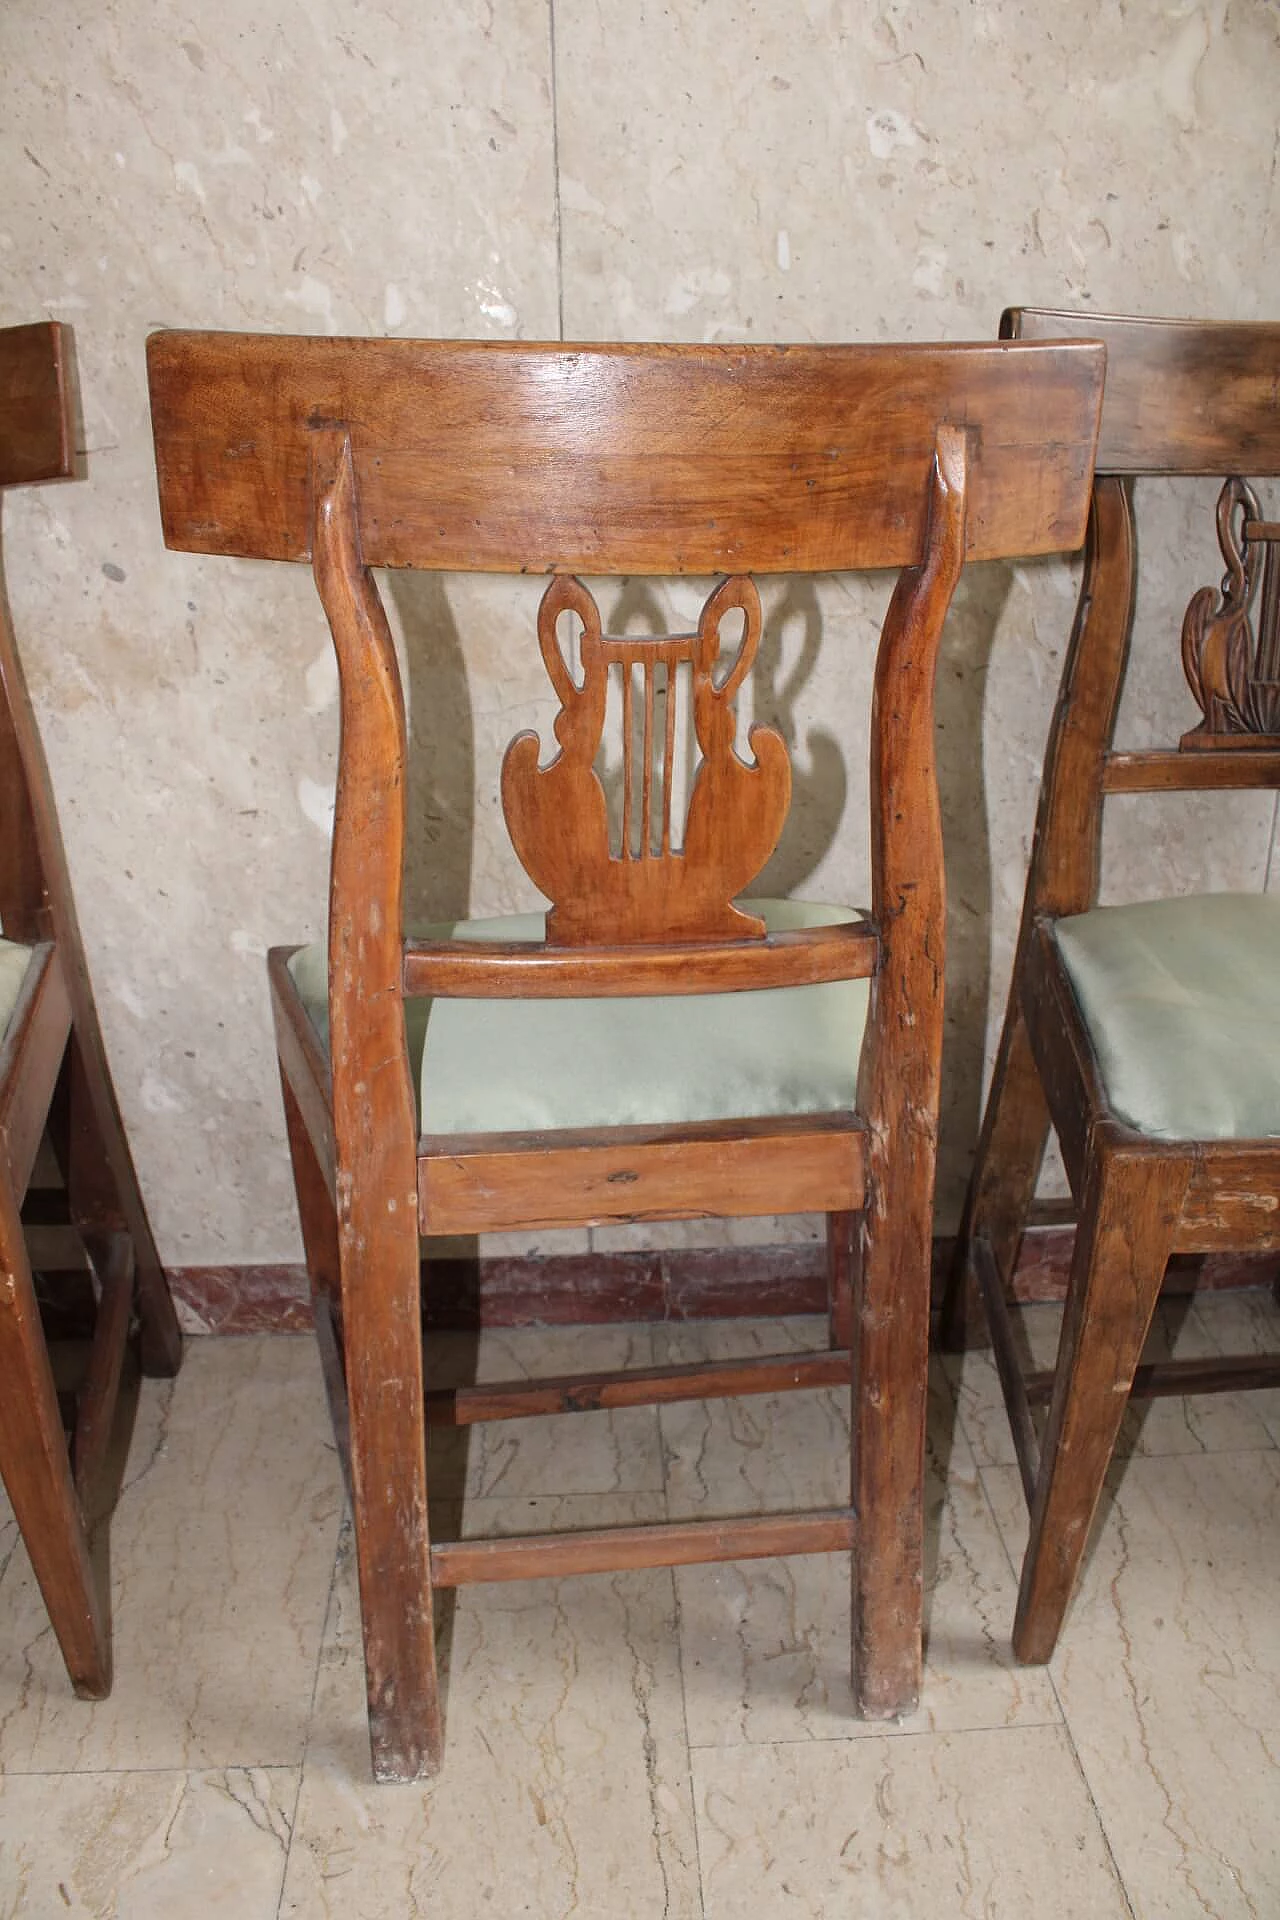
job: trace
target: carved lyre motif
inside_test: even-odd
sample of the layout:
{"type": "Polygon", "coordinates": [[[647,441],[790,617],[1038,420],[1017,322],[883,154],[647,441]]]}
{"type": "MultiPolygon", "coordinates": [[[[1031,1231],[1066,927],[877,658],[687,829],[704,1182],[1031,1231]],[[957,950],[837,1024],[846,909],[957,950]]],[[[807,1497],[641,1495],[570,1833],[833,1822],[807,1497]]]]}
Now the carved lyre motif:
{"type": "Polygon", "coordinates": [[[1182,747],[1253,744],[1280,745],[1280,525],[1262,521],[1254,492],[1245,480],[1234,476],[1224,483],[1217,506],[1218,537],[1227,570],[1218,593],[1209,586],[1196,593],[1187,607],[1182,629],[1182,657],[1187,679],[1205,718],[1181,740],[1182,747]],[[1262,585],[1255,644],[1251,607],[1261,577],[1262,585]]]}
{"type": "Polygon", "coordinates": [[[755,763],[744,762],[735,751],[735,697],[755,658],[761,631],[760,597],[751,579],[738,575],[723,581],[706,601],[695,634],[605,636],[596,601],[577,578],[556,576],[538,608],[538,639],[545,666],[562,706],[553,727],[561,752],[542,769],[538,734],[523,732],[509,744],[502,770],[502,803],[513,845],[528,874],[553,903],[547,918],[547,939],[560,944],[763,937],[763,921],[736,909],[731,901],[759,872],[777,845],[790,801],[791,771],[786,746],[776,730],[754,724],[748,736],[755,763]],[[622,670],[622,845],[612,851],[605,790],[593,765],[603,738],[610,667],[622,670]],[[694,729],[700,753],[681,836],[673,827],[677,668],[690,668],[694,729]],[[714,675],[723,617],[738,608],[745,620],[742,644],[728,674],[718,684],[714,675]],[[567,609],[581,620],[581,684],[576,684],[557,643],[556,620],[567,609]],[[642,685],[642,733],[638,753],[635,738],[636,669],[642,685]],[[657,667],[665,669],[665,691],[659,724],[657,667]]]}

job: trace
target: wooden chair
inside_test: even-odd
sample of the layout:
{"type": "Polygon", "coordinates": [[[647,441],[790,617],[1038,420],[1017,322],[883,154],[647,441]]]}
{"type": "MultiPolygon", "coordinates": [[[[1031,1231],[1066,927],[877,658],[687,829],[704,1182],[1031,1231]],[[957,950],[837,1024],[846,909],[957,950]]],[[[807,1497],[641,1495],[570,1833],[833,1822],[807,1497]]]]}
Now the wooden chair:
{"type": "Polygon", "coordinates": [[[168,332],[148,343],[164,537],[175,548],[311,562],[341,666],[341,745],[331,873],[327,1004],[323,951],[275,952],[270,961],[282,1081],[309,1270],[340,1438],[349,1440],[374,1768],[382,1779],[429,1773],[442,1755],[431,1592],[465,1582],[853,1548],[855,1690],[862,1712],[893,1716],[915,1703],[921,1663],[921,1505],[931,1222],[942,1004],[943,880],[932,732],[934,663],[943,619],[964,559],[1072,547],[1082,538],[1101,374],[1100,348],[577,347],[266,338],[168,332]],[[423,1393],[419,1235],[798,1210],[829,1216],[833,1348],[814,1354],[423,1393]],[[856,1399],[852,1503],[837,1510],[500,1540],[429,1540],[424,1425],[850,1382],[856,1399]],[[501,775],[504,811],[520,859],[552,902],[549,913],[404,936],[401,911],[406,726],[397,665],[371,566],[552,573],[536,620],[542,655],[561,705],[550,766],[529,733],[511,743],[501,775]],[[873,726],[871,916],[771,902],[732,904],[767,860],[786,815],[790,766],[780,737],[755,726],[749,763],[735,754],[733,700],[757,645],[761,607],[749,573],[865,568],[901,568],[879,649],[873,726]],[[578,574],[725,574],[691,635],[610,638],[578,574]],[[612,676],[622,710],[624,801],[613,834],[595,764],[612,676]],[[682,685],[689,689],[701,764],[683,821],[670,775],[682,685]],[[733,614],[744,634],[727,675],[716,671],[721,622],[733,614]],[[420,1010],[406,1039],[406,999],[432,997],[424,1054],[420,1010]],[[561,652],[566,613],[581,638],[561,652]]]}
{"type": "MultiPolygon", "coordinates": [[[[111,1686],[109,1614],[91,1563],[86,1519],[109,1441],[135,1305],[140,1319],[142,1365],[151,1374],[172,1375],[180,1364],[181,1340],[120,1119],[95,1011],[46,767],[4,597],[0,594],[0,926],[0,1373],[0,1470],[74,1688],[83,1698],[105,1697],[111,1686]],[[47,1254],[40,1266],[64,1263],[57,1241],[73,1237],[69,1260],[87,1262],[97,1309],[87,1372],[75,1402],[70,1453],[37,1303],[23,1217],[24,1198],[46,1133],[64,1182],[57,1194],[31,1193],[29,1206],[47,1254]],[[51,1231],[60,1221],[72,1236],[51,1231]]],[[[0,487],[67,478],[74,473],[69,389],[70,334],[55,324],[0,329],[0,487]]]]}
{"type": "Polygon", "coordinates": [[[1170,1255],[1280,1248],[1280,896],[1205,895],[1098,908],[1102,805],[1108,795],[1275,787],[1280,781],[1280,526],[1264,522],[1244,477],[1280,474],[1280,326],[1143,321],[1020,309],[1003,316],[1006,338],[1100,338],[1109,359],[1083,583],[1049,741],[1010,999],[962,1225],[948,1311],[950,1344],[958,1344],[965,1292],[976,1278],[987,1315],[1032,1521],[1013,1636],[1019,1659],[1046,1661],[1056,1643],[1129,1394],[1188,1392],[1257,1385],[1280,1378],[1280,1366],[1264,1357],[1138,1365],[1170,1255]],[[1227,475],[1217,510],[1226,579],[1191,598],[1182,630],[1182,663],[1203,718],[1173,750],[1115,751],[1112,738],[1129,649],[1136,575],[1132,480],[1149,475],[1227,475]],[[1051,1123],[1057,1132],[1079,1217],[1056,1370],[1024,1377],[1006,1298],[1051,1123]],[[1034,1410],[1048,1402],[1047,1424],[1038,1440],[1034,1410]]]}

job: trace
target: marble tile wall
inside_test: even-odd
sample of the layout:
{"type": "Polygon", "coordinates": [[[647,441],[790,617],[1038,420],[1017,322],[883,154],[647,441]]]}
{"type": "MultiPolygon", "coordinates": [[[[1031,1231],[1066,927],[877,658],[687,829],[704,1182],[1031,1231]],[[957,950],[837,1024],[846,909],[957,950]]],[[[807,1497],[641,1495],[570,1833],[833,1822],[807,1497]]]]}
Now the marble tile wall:
{"type": "MultiPolygon", "coordinates": [[[[11,0],[0,15],[6,193],[0,212],[0,323],[50,315],[75,325],[88,478],[8,503],[7,581],[47,744],[109,1047],[165,1259],[176,1265],[297,1257],[261,963],[265,946],[319,930],[335,752],[335,679],[323,624],[304,573],[163,554],[154,503],[142,359],[145,333],[161,325],[483,336],[723,339],[988,337],[1009,300],[1244,318],[1275,314],[1277,12],[1255,0],[1105,0],[1072,10],[1041,0],[816,0],[784,9],[687,0],[411,0],[128,5],[11,0]]],[[[951,1002],[942,1209],[952,1213],[977,1115],[989,1010],[1003,995],[1043,738],[1075,589],[1068,564],[977,570],[966,579],[946,646],[940,717],[952,880],[951,1002]]],[[[532,899],[495,814],[497,761],[513,731],[549,719],[527,585],[402,576],[389,585],[414,703],[413,907],[425,916],[498,911],[532,899]]],[[[864,898],[865,704],[881,586],[828,580],[806,595],[774,589],[766,703],[794,742],[799,800],[771,881],[864,898]]],[[[1110,885],[1152,890],[1179,876],[1261,884],[1275,833],[1272,808],[1237,798],[1221,803],[1205,850],[1198,809],[1118,817],[1108,845],[1110,885]]],[[[1211,534],[1187,506],[1152,488],[1141,617],[1151,637],[1218,568],[1211,534]]],[[[1181,729],[1188,709],[1171,652],[1152,645],[1140,664],[1126,724],[1145,738],[1181,729]]]]}

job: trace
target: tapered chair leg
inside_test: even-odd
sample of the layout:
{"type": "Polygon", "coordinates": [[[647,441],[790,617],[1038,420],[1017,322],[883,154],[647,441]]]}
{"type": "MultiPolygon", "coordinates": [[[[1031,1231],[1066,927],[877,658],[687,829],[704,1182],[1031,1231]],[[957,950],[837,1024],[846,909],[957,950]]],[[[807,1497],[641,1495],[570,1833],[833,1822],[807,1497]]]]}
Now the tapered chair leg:
{"type": "Polygon", "coordinates": [[[865,1217],[853,1317],[853,1498],[856,1520],[852,1602],[854,1695],[859,1714],[882,1720],[908,1713],[918,1705],[922,1663],[923,1581],[923,1482],[928,1361],[930,1236],[927,1212],[923,1229],[915,1214],[894,1220],[889,1197],[881,1194],[870,1202],[879,1219],[865,1217]]]}
{"type": "Polygon", "coordinates": [[[140,1324],[142,1372],[153,1377],[173,1377],[181,1363],[182,1339],[176,1314],[143,1202],[92,1006],[78,1008],[67,1057],[69,1100],[66,1177],[72,1221],[83,1231],[125,1229],[133,1243],[135,1296],[140,1324]]]}
{"type": "Polygon", "coordinates": [[[339,1300],[340,1287],[336,1213],[330,1191],[287,1076],[282,1067],[280,1075],[284,1110],[316,1336],[335,1434],[349,1491],[350,1471],[350,1440],[345,1379],[341,1347],[339,1300]]]}
{"type": "Polygon", "coordinates": [[[1165,1271],[1173,1232],[1191,1171],[1189,1161],[1108,1150],[1104,1145],[1093,1154],[1081,1209],[1051,1405],[1043,1442],[1013,1635],[1014,1652],[1020,1661],[1037,1664],[1051,1658],[1074,1585],[1165,1271]]]}
{"type": "Polygon", "coordinates": [[[975,1238],[987,1240],[1002,1287],[1009,1288],[1050,1131],[1050,1116],[1016,990],[1012,995],[994,1067],[981,1135],[969,1184],[942,1311],[941,1338],[944,1349],[954,1352],[982,1343],[985,1318],[971,1255],[975,1238]]]}
{"type": "Polygon", "coordinates": [[[109,1694],[112,1675],[108,1619],[91,1564],[83,1516],[76,1494],[54,1383],[40,1321],[17,1201],[7,1180],[0,1191],[0,1461],[0,1470],[76,1694],[97,1699],[109,1694]]]}

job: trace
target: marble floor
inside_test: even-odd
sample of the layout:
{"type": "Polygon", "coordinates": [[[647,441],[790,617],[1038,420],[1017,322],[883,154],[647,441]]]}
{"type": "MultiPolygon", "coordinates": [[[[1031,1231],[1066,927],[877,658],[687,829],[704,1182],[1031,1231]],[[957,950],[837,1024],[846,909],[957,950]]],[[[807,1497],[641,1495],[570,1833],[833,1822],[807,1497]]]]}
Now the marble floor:
{"type": "MultiPolygon", "coordinates": [[[[1280,1913],[1280,1394],[1162,1402],[1129,1421],[1081,1589],[1052,1667],[1018,1671],[1006,1650],[1025,1515],[989,1360],[977,1354],[935,1366],[930,1429],[928,1667],[920,1712],[889,1727],[849,1719],[846,1566],[834,1557],[463,1590],[442,1624],[448,1756],[434,1785],[374,1788],[369,1777],[351,1542],[312,1342],[296,1335],[193,1340],[176,1384],[144,1383],[110,1543],[117,1679],[111,1700],[90,1706],[71,1697],[13,1522],[0,1525],[0,1916],[232,1917],[608,1917],[865,1916],[1178,1920],[1280,1913]]],[[[474,1533],[821,1503],[841,1498],[848,1411],[838,1393],[522,1422],[442,1438],[433,1470],[441,1511],[474,1533]]],[[[489,1376],[747,1351],[815,1337],[810,1323],[573,1329],[449,1337],[437,1348],[440,1370],[489,1376]]],[[[1280,1313],[1252,1294],[1162,1309],[1159,1341],[1188,1355],[1280,1341],[1280,1313]]],[[[1032,1345],[1052,1345],[1055,1309],[1033,1310],[1032,1345]]]]}

